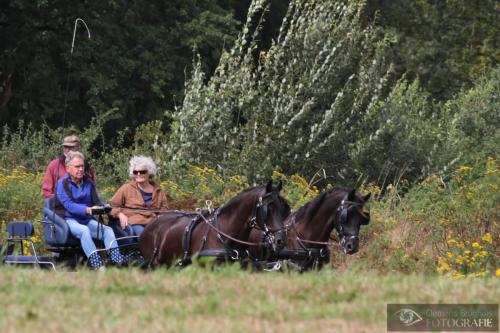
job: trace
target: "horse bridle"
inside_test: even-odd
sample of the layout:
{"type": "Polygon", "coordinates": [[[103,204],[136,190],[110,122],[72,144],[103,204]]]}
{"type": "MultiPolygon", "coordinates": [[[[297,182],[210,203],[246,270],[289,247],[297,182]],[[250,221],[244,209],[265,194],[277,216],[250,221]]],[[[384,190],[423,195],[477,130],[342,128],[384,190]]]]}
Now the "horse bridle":
{"type": "Polygon", "coordinates": [[[286,230],[286,227],[275,229],[270,229],[267,224],[268,214],[269,214],[268,207],[270,203],[280,199],[276,191],[272,191],[259,198],[255,207],[255,212],[250,220],[250,228],[258,230],[264,232],[264,240],[266,245],[270,243],[273,247],[275,237],[274,234],[282,230],[286,230]]]}
{"type": "MultiPolygon", "coordinates": [[[[224,207],[218,208],[213,212],[214,216],[208,220],[198,212],[198,214],[203,221],[212,229],[217,233],[217,237],[222,244],[227,248],[227,245],[222,236],[235,242],[238,243],[251,246],[262,246],[274,242],[274,237],[273,233],[283,229],[269,229],[266,223],[268,213],[267,206],[274,200],[279,199],[277,192],[273,191],[261,197],[259,197],[253,211],[252,216],[249,220],[249,227],[265,232],[266,238],[266,242],[259,243],[243,241],[233,237],[223,232],[218,223],[218,215],[224,207]]],[[[234,249],[231,249],[236,252],[236,257],[232,258],[235,260],[239,258],[238,252],[234,249]]]]}
{"type": "MultiPolygon", "coordinates": [[[[348,210],[353,207],[359,207],[363,206],[363,203],[356,202],[347,200],[348,199],[343,199],[340,205],[337,210],[339,217],[339,222],[337,230],[341,246],[346,252],[345,245],[348,240],[359,240],[359,234],[357,235],[347,234],[344,230],[343,225],[347,224],[348,220],[348,214],[349,214],[348,210]]],[[[369,224],[369,218],[361,211],[362,218],[363,216],[368,222],[363,224],[369,224]]]]}
{"type": "Polygon", "coordinates": [[[269,213],[268,207],[270,203],[279,200],[278,192],[272,191],[259,198],[255,207],[255,212],[250,220],[250,228],[255,229],[260,231],[264,234],[262,238],[264,242],[265,246],[268,246],[276,250],[275,235],[277,232],[285,230],[285,234],[288,228],[284,227],[275,229],[270,229],[267,224],[268,217],[269,213]]]}

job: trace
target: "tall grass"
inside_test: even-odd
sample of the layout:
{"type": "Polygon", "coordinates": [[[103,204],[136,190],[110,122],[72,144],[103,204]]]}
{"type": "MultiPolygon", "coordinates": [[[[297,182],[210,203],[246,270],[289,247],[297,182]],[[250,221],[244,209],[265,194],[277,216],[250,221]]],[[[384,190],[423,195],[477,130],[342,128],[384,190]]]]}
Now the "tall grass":
{"type": "Polygon", "coordinates": [[[496,303],[500,296],[499,279],[465,280],[458,281],[421,275],[380,275],[372,271],[353,270],[341,273],[331,269],[303,274],[291,273],[250,273],[233,266],[211,270],[192,267],[182,270],[159,270],[147,273],[133,269],[123,270],[111,269],[101,274],[84,271],[76,273],[41,271],[0,267],[0,273],[2,277],[0,305],[0,332],[26,332],[31,331],[70,332],[133,332],[142,331],[165,332],[274,332],[278,331],[295,332],[385,332],[386,303],[496,303]]]}

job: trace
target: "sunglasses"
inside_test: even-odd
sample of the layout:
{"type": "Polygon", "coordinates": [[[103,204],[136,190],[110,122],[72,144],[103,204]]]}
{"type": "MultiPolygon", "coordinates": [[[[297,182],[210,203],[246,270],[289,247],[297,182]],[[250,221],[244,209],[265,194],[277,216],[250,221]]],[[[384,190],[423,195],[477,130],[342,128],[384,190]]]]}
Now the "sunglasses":
{"type": "Polygon", "coordinates": [[[134,170],[131,172],[135,175],[144,175],[148,173],[148,171],[146,170],[134,170]]]}

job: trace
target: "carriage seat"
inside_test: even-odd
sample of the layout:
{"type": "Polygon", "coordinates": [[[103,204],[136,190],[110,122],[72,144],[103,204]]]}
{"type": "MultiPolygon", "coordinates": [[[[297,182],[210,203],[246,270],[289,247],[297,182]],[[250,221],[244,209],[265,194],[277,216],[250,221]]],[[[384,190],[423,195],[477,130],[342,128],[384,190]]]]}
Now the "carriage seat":
{"type": "Polygon", "coordinates": [[[7,226],[8,237],[7,240],[7,250],[3,259],[3,262],[7,264],[25,264],[38,265],[39,267],[48,266],[55,270],[54,262],[52,257],[38,255],[32,238],[34,234],[34,227],[32,222],[26,222],[10,221],[7,226]],[[16,246],[19,249],[16,251],[16,246]]]}
{"type": "Polygon", "coordinates": [[[47,198],[44,203],[44,216],[42,222],[44,226],[45,236],[45,241],[46,245],[58,248],[61,247],[80,247],[80,240],[73,236],[70,231],[69,227],[67,223],[63,218],[56,214],[54,207],[55,205],[55,198],[47,198]]]}

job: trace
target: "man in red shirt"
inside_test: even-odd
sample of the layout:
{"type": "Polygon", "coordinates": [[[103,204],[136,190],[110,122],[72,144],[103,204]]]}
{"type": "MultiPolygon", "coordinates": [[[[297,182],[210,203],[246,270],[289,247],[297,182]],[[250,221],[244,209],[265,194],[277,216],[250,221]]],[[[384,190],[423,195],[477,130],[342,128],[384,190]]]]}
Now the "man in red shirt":
{"type": "MultiPolygon", "coordinates": [[[[54,196],[56,186],[58,179],[63,178],[66,174],[65,159],[67,154],[71,151],[80,151],[80,141],[79,137],[75,135],[71,135],[64,138],[62,145],[63,149],[63,154],[58,158],[51,161],[47,167],[44,177],[42,185],[42,192],[44,199],[47,199],[54,196]]],[[[88,177],[95,183],[94,174],[92,168],[86,162],[85,168],[85,172],[88,177]]]]}

